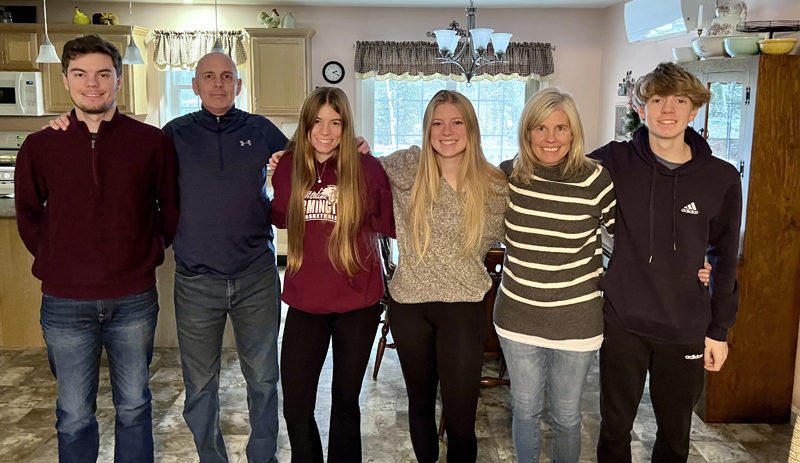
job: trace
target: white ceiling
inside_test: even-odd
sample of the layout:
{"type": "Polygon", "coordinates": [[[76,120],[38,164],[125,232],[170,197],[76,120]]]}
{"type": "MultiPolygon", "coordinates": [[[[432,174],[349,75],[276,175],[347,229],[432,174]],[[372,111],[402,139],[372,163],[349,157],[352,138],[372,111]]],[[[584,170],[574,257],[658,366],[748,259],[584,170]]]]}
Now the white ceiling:
{"type": "MultiPolygon", "coordinates": [[[[346,6],[399,7],[429,7],[433,8],[450,7],[467,7],[470,0],[327,0],[217,0],[219,5],[259,5],[272,7],[285,6],[346,6]]],[[[550,8],[556,7],[569,8],[603,8],[626,0],[474,0],[474,6],[478,8],[525,8],[529,7],[550,8]]],[[[178,4],[185,2],[182,0],[133,0],[134,3],[178,4]]],[[[193,0],[193,4],[214,4],[214,0],[193,0]]],[[[99,2],[120,2],[120,0],[95,0],[99,2]]]]}

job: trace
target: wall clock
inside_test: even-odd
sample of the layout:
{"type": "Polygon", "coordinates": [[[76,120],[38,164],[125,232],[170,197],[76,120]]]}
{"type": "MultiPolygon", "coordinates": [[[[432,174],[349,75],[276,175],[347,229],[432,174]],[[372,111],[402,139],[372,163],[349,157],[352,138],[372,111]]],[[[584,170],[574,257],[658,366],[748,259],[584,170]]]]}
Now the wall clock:
{"type": "Polygon", "coordinates": [[[322,71],[323,76],[326,81],[331,84],[336,84],[342,81],[344,77],[345,73],[344,66],[337,61],[329,61],[323,66],[322,71]]]}

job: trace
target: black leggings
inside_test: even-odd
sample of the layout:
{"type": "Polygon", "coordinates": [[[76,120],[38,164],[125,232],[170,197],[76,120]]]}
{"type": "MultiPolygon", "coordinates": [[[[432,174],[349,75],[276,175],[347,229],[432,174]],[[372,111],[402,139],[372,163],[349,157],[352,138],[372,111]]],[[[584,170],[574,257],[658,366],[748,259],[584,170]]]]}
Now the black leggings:
{"type": "Polygon", "coordinates": [[[417,460],[422,463],[433,462],[438,458],[438,437],[435,413],[437,385],[440,381],[448,446],[447,461],[463,463],[475,462],[477,457],[477,442],[475,432],[475,417],[479,391],[485,328],[484,302],[465,302],[453,303],[435,302],[415,304],[404,304],[391,300],[391,329],[405,380],[409,402],[409,425],[412,443],[417,460]]]}
{"type": "Polygon", "coordinates": [[[344,313],[312,314],[290,307],[287,314],[283,337],[281,359],[281,370],[283,397],[283,410],[291,447],[293,463],[322,463],[323,457],[320,436],[314,414],[319,377],[331,340],[333,345],[333,364],[332,395],[327,462],[361,462],[361,445],[359,395],[380,318],[381,309],[379,303],[372,306],[344,313]]]}

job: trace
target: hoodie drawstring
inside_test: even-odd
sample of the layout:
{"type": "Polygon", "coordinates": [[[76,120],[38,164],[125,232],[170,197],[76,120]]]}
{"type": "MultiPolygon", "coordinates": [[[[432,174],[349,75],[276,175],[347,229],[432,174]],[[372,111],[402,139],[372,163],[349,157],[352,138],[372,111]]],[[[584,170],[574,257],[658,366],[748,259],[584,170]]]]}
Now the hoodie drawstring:
{"type": "Polygon", "coordinates": [[[678,177],[676,174],[673,178],[673,194],[672,217],[672,233],[673,247],[673,251],[677,251],[676,240],[676,227],[677,213],[676,215],[677,209],[676,204],[677,198],[677,183],[678,177]]]}
{"type": "Polygon", "coordinates": [[[653,259],[654,237],[654,202],[655,196],[656,166],[653,162],[651,172],[651,184],[649,202],[649,259],[648,263],[652,263],[653,259]]]}

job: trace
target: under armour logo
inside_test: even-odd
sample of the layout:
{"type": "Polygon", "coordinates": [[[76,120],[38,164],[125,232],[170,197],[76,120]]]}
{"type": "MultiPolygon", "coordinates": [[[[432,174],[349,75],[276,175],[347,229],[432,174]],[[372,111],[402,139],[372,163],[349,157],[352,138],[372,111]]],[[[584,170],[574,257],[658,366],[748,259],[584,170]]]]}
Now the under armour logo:
{"type": "Polygon", "coordinates": [[[249,139],[245,141],[243,140],[239,140],[240,144],[242,147],[246,145],[251,146],[252,146],[251,140],[249,139]]]}

